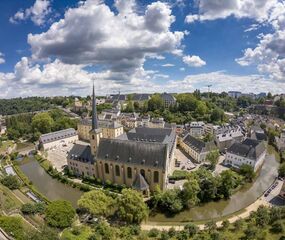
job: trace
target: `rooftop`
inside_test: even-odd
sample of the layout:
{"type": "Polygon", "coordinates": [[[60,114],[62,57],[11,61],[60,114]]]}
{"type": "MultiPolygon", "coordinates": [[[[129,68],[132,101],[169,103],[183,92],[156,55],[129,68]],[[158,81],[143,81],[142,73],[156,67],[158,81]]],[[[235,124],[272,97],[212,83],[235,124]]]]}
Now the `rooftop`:
{"type": "Polygon", "coordinates": [[[227,152],[240,156],[255,160],[259,158],[262,153],[266,150],[264,143],[254,139],[250,139],[248,138],[241,143],[234,143],[227,151],[227,152]]]}
{"type": "Polygon", "coordinates": [[[104,160],[108,160],[115,161],[119,163],[137,164],[142,165],[149,167],[161,168],[164,169],[166,168],[167,152],[167,144],[158,143],[154,144],[149,142],[141,142],[131,141],[116,139],[101,139],[99,145],[97,155],[97,159],[104,160]]]}
{"type": "Polygon", "coordinates": [[[64,139],[70,137],[78,135],[74,128],[70,128],[68,129],[62,130],[54,132],[41,135],[39,141],[44,144],[47,143],[55,141],[64,139]]]}

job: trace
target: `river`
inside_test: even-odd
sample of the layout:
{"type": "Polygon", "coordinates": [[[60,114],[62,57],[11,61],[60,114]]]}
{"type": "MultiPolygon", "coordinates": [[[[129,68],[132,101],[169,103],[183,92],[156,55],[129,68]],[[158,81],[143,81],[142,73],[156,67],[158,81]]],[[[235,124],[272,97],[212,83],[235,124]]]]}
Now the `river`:
{"type": "MultiPolygon", "coordinates": [[[[236,212],[246,207],[252,203],[264,193],[269,187],[277,176],[277,171],[279,164],[275,156],[274,151],[270,148],[269,152],[266,156],[265,162],[257,178],[253,184],[248,184],[234,194],[233,195],[230,200],[223,200],[216,202],[212,202],[186,210],[172,217],[166,216],[163,214],[158,214],[149,217],[148,222],[152,224],[170,224],[180,222],[199,221],[222,217],[236,212]]],[[[70,201],[75,208],[78,199],[79,199],[83,192],[62,183],[48,175],[35,159],[30,161],[20,166],[21,169],[24,173],[33,183],[36,188],[44,195],[51,200],[64,199],[70,201]]]]}
{"type": "Polygon", "coordinates": [[[20,165],[20,167],[22,171],[29,179],[38,190],[41,193],[51,200],[55,200],[62,199],[70,201],[73,206],[76,207],[77,205],[77,201],[83,193],[81,191],[68,185],[62,183],[55,179],[54,179],[48,174],[45,171],[36,160],[30,159],[32,160],[22,165],[20,165]]]}
{"type": "Polygon", "coordinates": [[[270,186],[276,178],[278,174],[277,170],[279,165],[278,161],[276,160],[275,151],[270,147],[265,159],[262,169],[260,171],[259,175],[253,184],[248,184],[242,187],[239,191],[232,195],[229,200],[222,200],[215,202],[211,202],[204,204],[201,206],[197,206],[189,210],[186,210],[174,216],[170,217],[160,213],[149,217],[148,222],[150,224],[156,224],[163,223],[164,225],[169,224],[180,222],[198,221],[202,221],[221,217],[232,214],[245,208],[248,206],[261,196],[270,186]]]}

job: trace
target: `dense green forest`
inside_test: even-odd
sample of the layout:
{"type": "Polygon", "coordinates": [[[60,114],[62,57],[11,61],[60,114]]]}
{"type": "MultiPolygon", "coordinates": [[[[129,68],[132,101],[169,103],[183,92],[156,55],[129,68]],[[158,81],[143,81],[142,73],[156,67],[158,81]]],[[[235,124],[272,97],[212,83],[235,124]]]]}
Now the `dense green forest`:
{"type": "Polygon", "coordinates": [[[7,132],[8,138],[12,140],[16,140],[22,138],[28,139],[34,141],[38,140],[38,139],[41,134],[48,133],[52,131],[56,131],[68,128],[77,128],[77,121],[79,121],[75,119],[71,119],[61,110],[57,109],[53,109],[48,112],[36,113],[38,114],[28,113],[22,114],[6,117],[7,132]]]}
{"type": "Polygon", "coordinates": [[[9,115],[22,113],[33,112],[37,111],[46,110],[58,105],[62,106],[66,106],[71,103],[70,102],[71,100],[67,97],[53,97],[55,98],[47,97],[30,97],[26,98],[22,98],[4,99],[0,99],[0,115],[9,115]]]}

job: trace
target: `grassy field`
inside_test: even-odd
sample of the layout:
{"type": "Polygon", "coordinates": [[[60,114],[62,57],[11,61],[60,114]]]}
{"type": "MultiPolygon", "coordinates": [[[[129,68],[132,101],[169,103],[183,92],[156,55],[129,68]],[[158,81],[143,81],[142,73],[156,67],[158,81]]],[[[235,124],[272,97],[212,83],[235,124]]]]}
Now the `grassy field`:
{"type": "Polygon", "coordinates": [[[1,210],[5,212],[5,213],[9,213],[16,210],[20,208],[22,204],[20,200],[15,197],[10,190],[1,184],[0,185],[0,206],[1,210]]]}
{"type": "Polygon", "coordinates": [[[0,146],[0,154],[1,154],[5,153],[8,149],[8,148],[13,146],[15,144],[11,141],[4,141],[6,142],[2,142],[2,146],[0,146]]]}
{"type": "Polygon", "coordinates": [[[61,240],[87,240],[90,236],[92,233],[92,231],[90,227],[86,226],[76,226],[78,227],[69,228],[64,230],[61,236],[61,240]]]}

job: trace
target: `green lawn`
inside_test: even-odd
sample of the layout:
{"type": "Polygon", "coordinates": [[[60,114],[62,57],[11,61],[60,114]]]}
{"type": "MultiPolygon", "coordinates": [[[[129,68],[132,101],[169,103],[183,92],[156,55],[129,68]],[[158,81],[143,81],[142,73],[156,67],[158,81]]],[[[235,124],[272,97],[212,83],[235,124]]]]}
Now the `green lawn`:
{"type": "Polygon", "coordinates": [[[1,184],[0,185],[0,209],[8,213],[16,209],[20,208],[21,204],[21,202],[14,196],[10,190],[1,184]]]}
{"type": "Polygon", "coordinates": [[[8,148],[13,146],[15,144],[11,141],[4,141],[0,147],[0,154],[1,154],[5,153],[8,149],[8,148]]]}
{"type": "Polygon", "coordinates": [[[75,226],[77,227],[69,228],[64,230],[61,236],[61,240],[88,240],[89,237],[92,233],[92,229],[90,227],[86,226],[75,226]]]}

